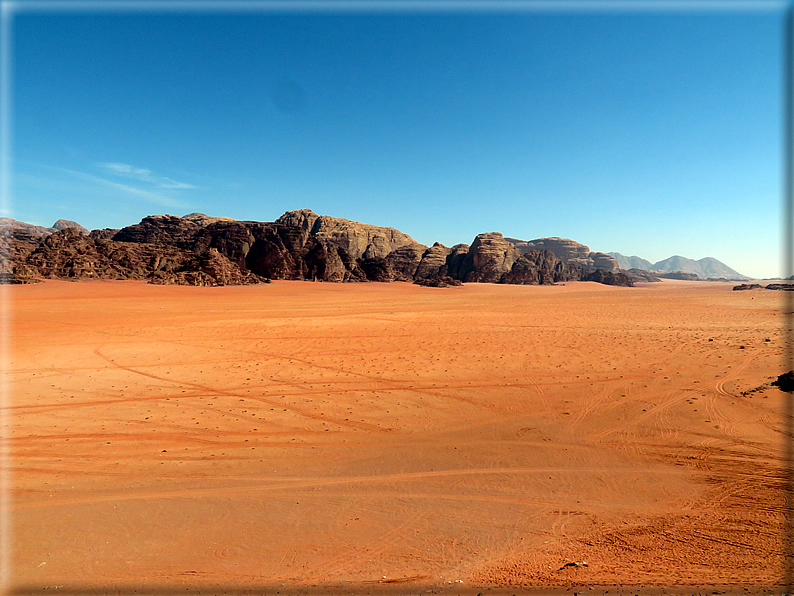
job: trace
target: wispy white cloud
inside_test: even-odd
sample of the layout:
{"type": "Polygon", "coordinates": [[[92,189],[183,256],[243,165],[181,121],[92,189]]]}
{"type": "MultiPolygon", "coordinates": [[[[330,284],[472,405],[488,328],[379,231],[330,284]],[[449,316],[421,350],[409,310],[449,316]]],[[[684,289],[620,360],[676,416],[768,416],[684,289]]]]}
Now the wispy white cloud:
{"type": "Polygon", "coordinates": [[[158,193],[121,183],[91,174],[65,168],[56,167],[52,167],[52,169],[68,174],[73,177],[96,184],[112,187],[123,192],[143,199],[150,203],[172,208],[185,208],[187,204],[168,196],[158,193]]]}
{"type": "Polygon", "coordinates": [[[138,168],[129,164],[119,163],[102,163],[98,165],[109,173],[121,177],[136,180],[150,184],[160,189],[194,189],[198,187],[190,184],[177,181],[167,177],[154,174],[151,170],[143,168],[138,168]]]}

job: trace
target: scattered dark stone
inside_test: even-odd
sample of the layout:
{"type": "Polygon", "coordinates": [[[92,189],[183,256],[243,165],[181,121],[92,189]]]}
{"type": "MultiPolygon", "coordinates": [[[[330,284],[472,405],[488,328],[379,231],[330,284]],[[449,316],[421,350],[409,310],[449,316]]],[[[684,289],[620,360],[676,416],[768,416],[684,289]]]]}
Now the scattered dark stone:
{"type": "Polygon", "coordinates": [[[575,568],[588,567],[587,563],[583,561],[576,561],[572,562],[569,562],[564,564],[560,569],[560,570],[568,568],[575,568]]]}
{"type": "Polygon", "coordinates": [[[759,392],[763,392],[771,387],[773,383],[769,382],[771,383],[766,383],[752,389],[746,390],[741,392],[741,396],[752,396],[752,394],[759,392]]]}

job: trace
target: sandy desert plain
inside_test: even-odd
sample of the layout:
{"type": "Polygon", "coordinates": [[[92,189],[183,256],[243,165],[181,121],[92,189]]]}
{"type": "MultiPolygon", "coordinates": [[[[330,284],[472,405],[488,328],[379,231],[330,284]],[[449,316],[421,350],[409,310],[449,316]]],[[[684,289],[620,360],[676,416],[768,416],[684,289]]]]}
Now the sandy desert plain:
{"type": "Polygon", "coordinates": [[[260,286],[207,288],[154,286],[138,282],[50,282],[4,288],[12,315],[3,417],[8,487],[5,510],[11,521],[9,594],[523,594],[769,594],[781,581],[783,398],[776,388],[744,394],[781,374],[783,363],[783,293],[766,290],[734,292],[731,283],[666,281],[626,288],[579,282],[550,286],[468,284],[459,288],[424,288],[406,283],[338,284],[282,281],[260,286]]]}

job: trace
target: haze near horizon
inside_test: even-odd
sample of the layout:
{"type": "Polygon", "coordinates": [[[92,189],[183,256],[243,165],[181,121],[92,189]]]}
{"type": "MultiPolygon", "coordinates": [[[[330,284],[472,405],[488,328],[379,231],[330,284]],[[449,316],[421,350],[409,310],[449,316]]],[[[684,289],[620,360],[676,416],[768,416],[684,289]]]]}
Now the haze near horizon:
{"type": "Polygon", "coordinates": [[[272,221],[287,210],[310,208],[318,213],[397,228],[425,244],[470,242],[476,234],[495,230],[514,238],[567,237],[588,245],[592,250],[636,255],[653,263],[677,254],[695,260],[711,256],[747,276],[780,276],[781,100],[781,33],[783,5],[759,3],[757,9],[727,10],[705,2],[697,9],[663,10],[653,1],[641,10],[607,10],[601,2],[579,11],[552,2],[542,11],[520,2],[486,10],[467,3],[387,10],[373,2],[343,10],[330,3],[316,4],[317,10],[273,9],[254,3],[235,11],[214,3],[212,12],[187,3],[180,10],[72,9],[51,10],[35,2],[13,5],[13,120],[11,201],[0,214],[47,227],[62,217],[92,228],[127,226],[150,214],[199,212],[238,219],[272,221]]]}

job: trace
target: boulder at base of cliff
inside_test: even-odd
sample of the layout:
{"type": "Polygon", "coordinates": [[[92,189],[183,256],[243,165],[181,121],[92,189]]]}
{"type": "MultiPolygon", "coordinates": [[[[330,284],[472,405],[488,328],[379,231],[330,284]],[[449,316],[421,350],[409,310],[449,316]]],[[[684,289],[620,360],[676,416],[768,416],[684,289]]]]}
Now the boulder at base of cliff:
{"type": "Polygon", "coordinates": [[[641,269],[633,268],[624,272],[628,275],[636,282],[660,282],[661,280],[657,275],[649,271],[641,269]]]}
{"type": "Polygon", "coordinates": [[[633,287],[634,285],[632,277],[625,273],[620,272],[616,273],[602,269],[597,269],[583,277],[583,281],[593,281],[607,285],[621,286],[626,287],[633,287]]]}
{"type": "Polygon", "coordinates": [[[419,278],[412,283],[425,287],[459,287],[463,285],[461,281],[452,278],[444,275],[438,275],[428,278],[419,278]]]}
{"type": "Polygon", "coordinates": [[[695,281],[700,279],[698,275],[694,273],[685,272],[681,271],[675,271],[671,272],[661,272],[657,274],[661,278],[678,280],[695,281]]]}

